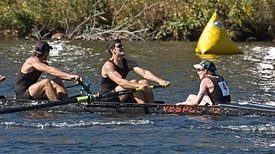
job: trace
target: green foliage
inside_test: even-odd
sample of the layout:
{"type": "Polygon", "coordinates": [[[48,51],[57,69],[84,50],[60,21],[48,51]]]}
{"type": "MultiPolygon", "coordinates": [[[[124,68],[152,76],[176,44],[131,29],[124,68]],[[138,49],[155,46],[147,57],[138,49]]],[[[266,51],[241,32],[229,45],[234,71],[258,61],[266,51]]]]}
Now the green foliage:
{"type": "Polygon", "coordinates": [[[230,19],[229,23],[230,23],[232,32],[233,31],[238,31],[239,35],[241,35],[241,37],[237,39],[240,40],[245,40],[246,38],[253,37],[257,38],[259,40],[264,40],[271,39],[271,35],[270,31],[268,31],[269,28],[272,23],[272,11],[270,6],[272,6],[272,0],[263,0],[259,1],[255,0],[244,0],[242,1],[236,1],[232,7],[228,15],[230,19]]]}
{"type": "Polygon", "coordinates": [[[20,31],[20,34],[24,34],[28,33],[28,30],[30,27],[34,22],[34,21],[32,18],[32,16],[20,8],[9,1],[2,1],[1,4],[0,11],[1,17],[0,15],[0,20],[2,24],[1,27],[6,28],[15,29],[20,31]],[[3,6],[7,5],[6,6],[6,7],[3,6]]]}
{"type": "Polygon", "coordinates": [[[22,36],[32,32],[35,26],[39,29],[52,30],[67,32],[73,30],[88,19],[77,33],[91,31],[95,28],[100,28],[106,30],[116,28],[123,28],[132,31],[144,30],[144,33],[139,33],[140,37],[158,40],[197,40],[205,25],[212,15],[214,11],[218,11],[224,21],[226,26],[229,31],[234,32],[235,38],[239,40],[243,40],[249,37],[254,37],[262,39],[270,39],[271,33],[270,27],[273,23],[273,18],[272,13],[274,4],[273,0],[0,0],[0,29],[17,29],[22,36]]]}

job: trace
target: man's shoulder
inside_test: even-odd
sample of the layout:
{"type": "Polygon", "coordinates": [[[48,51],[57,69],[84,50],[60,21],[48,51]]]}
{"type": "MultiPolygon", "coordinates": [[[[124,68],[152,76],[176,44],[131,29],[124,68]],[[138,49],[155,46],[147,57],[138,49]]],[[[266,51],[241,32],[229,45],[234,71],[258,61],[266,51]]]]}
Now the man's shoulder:
{"type": "Polygon", "coordinates": [[[38,58],[34,56],[31,56],[27,58],[26,61],[27,62],[41,62],[38,58]]]}
{"type": "Polygon", "coordinates": [[[113,63],[109,60],[105,62],[102,67],[102,70],[108,70],[116,68],[115,67],[113,63]]]}
{"type": "Polygon", "coordinates": [[[32,66],[39,64],[45,64],[49,66],[49,64],[45,61],[41,61],[38,57],[34,56],[30,56],[32,57],[27,58],[25,62],[25,64],[32,66]]]}
{"type": "Polygon", "coordinates": [[[104,62],[103,67],[106,66],[113,65],[113,62],[111,60],[107,60],[109,61],[104,62]]]}

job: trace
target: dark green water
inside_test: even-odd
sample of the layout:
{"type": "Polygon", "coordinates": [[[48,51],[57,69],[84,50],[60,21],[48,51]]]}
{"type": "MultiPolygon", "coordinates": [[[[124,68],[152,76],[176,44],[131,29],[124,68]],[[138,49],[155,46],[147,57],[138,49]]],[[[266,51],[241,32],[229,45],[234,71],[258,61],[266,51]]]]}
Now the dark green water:
{"type": "MultiPolygon", "coordinates": [[[[116,116],[80,113],[67,114],[63,113],[42,118],[27,117],[23,112],[16,114],[0,115],[0,152],[33,153],[97,153],[191,153],[274,153],[275,141],[275,117],[257,117],[253,116],[243,117],[225,117],[162,115],[149,115],[130,117],[122,115],[116,116]]],[[[170,81],[172,85],[168,88],[155,90],[156,99],[174,103],[185,100],[189,93],[197,93],[199,82],[198,77],[192,64],[200,62],[200,58],[194,54],[195,43],[177,42],[125,42],[126,56],[137,61],[139,65],[170,81]]],[[[240,43],[240,47],[244,50],[244,55],[228,55],[216,57],[214,61],[218,69],[218,73],[226,78],[230,84],[233,101],[244,103],[255,103],[275,105],[275,73],[274,69],[275,51],[274,44],[262,43],[240,43]]],[[[97,92],[99,88],[101,65],[110,57],[105,51],[106,42],[72,42],[49,42],[54,48],[49,59],[50,65],[56,66],[64,70],[78,74],[84,77],[86,83],[92,83],[91,90],[97,92]]],[[[9,97],[14,97],[14,86],[15,74],[24,60],[31,55],[35,42],[18,40],[19,41],[0,41],[0,73],[6,76],[7,80],[0,85],[0,93],[9,97]]],[[[69,94],[79,93],[79,88],[71,88],[69,94]]],[[[130,74],[130,79],[137,76],[130,74]]],[[[65,81],[66,85],[74,84],[65,81]]]]}

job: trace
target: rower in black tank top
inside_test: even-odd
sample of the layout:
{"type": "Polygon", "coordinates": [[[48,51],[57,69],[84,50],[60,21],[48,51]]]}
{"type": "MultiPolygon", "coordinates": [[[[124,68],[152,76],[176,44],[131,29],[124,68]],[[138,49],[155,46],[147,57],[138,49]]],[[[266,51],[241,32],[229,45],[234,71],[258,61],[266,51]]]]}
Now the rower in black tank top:
{"type": "MultiPolygon", "coordinates": [[[[101,84],[101,88],[100,92],[104,93],[105,92],[109,92],[115,89],[118,85],[117,83],[116,83],[108,77],[104,78],[103,76],[102,79],[100,86],[101,84]]],[[[115,69],[122,77],[124,79],[126,78],[130,70],[128,67],[127,62],[125,58],[122,59],[123,67],[124,68],[121,68],[119,67],[110,60],[108,61],[111,62],[115,67],[115,69]]]]}
{"type": "Polygon", "coordinates": [[[229,103],[231,100],[229,88],[227,83],[224,79],[223,77],[216,75],[218,76],[210,77],[206,77],[208,78],[212,81],[214,85],[214,90],[210,93],[211,92],[207,92],[207,93],[211,100],[213,104],[216,104],[229,103]]]}
{"type": "MultiPolygon", "coordinates": [[[[42,72],[35,69],[31,72],[26,74],[22,73],[20,69],[19,69],[17,73],[15,86],[15,90],[16,98],[21,99],[32,99],[32,98],[29,93],[28,89],[29,87],[37,82],[42,73],[42,72]]],[[[47,64],[46,62],[45,64],[47,64]]]]}
{"type": "MultiPolygon", "coordinates": [[[[100,94],[102,94],[110,92],[115,90],[115,88],[119,85],[116,83],[108,77],[104,78],[103,76],[101,82],[100,86],[101,90],[100,88],[100,94]]],[[[119,67],[110,60],[108,61],[111,62],[115,67],[115,69],[122,77],[124,79],[126,78],[130,70],[127,64],[127,60],[124,58],[122,58],[123,69],[119,67]]],[[[109,100],[110,101],[119,101],[118,97],[114,98],[109,100]]]]}

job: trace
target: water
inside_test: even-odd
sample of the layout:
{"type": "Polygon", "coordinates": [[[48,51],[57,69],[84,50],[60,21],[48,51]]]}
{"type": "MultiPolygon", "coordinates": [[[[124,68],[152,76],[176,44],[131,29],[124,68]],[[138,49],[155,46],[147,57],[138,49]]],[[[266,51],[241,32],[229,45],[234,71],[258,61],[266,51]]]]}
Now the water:
{"type": "MultiPolygon", "coordinates": [[[[68,113],[64,112],[55,113],[43,111],[39,112],[29,112],[0,115],[0,153],[7,153],[126,153],[275,153],[275,117],[263,117],[255,116],[233,117],[193,116],[165,115],[125,115],[91,114],[79,112],[68,113]]],[[[193,53],[196,43],[176,42],[125,42],[126,56],[135,60],[142,66],[170,81],[172,85],[167,89],[154,89],[156,99],[174,103],[182,101],[191,93],[197,93],[199,82],[196,70],[192,68],[192,64],[200,62],[200,58],[193,53]]],[[[232,98],[234,102],[267,104],[275,106],[275,76],[274,69],[275,49],[274,44],[260,43],[241,43],[244,55],[229,55],[216,57],[214,61],[218,68],[218,72],[228,80],[231,87],[232,98]]],[[[84,77],[86,83],[92,83],[91,90],[95,92],[99,89],[100,71],[102,65],[109,55],[105,51],[105,42],[88,42],[78,41],[71,42],[63,41],[49,42],[54,48],[49,59],[50,65],[56,66],[69,72],[77,73],[84,77]]],[[[15,73],[22,63],[32,52],[35,42],[18,40],[19,41],[0,41],[0,73],[6,76],[7,80],[0,85],[0,93],[10,97],[14,97],[14,87],[15,73]]],[[[70,94],[79,93],[79,87],[69,89],[70,94]]],[[[67,81],[66,85],[75,84],[67,81]]],[[[136,77],[133,73],[129,77],[136,77]]]]}

